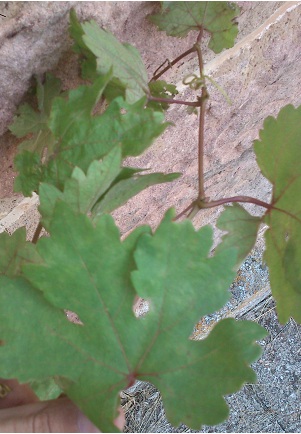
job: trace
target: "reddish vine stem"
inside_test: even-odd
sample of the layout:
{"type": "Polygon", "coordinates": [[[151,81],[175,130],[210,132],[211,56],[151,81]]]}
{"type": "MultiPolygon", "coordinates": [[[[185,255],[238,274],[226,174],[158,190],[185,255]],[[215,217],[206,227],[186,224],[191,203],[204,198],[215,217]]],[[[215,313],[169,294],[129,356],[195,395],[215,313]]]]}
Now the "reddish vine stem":
{"type": "Polygon", "coordinates": [[[200,101],[196,101],[194,102],[177,100],[170,98],[166,98],[154,97],[150,95],[148,97],[148,101],[160,102],[168,104],[177,104],[190,106],[195,107],[199,107],[201,106],[201,102],[200,101]]]}
{"type": "Polygon", "coordinates": [[[274,209],[273,204],[271,204],[267,203],[255,198],[247,196],[236,196],[234,197],[224,198],[212,201],[207,202],[203,201],[197,201],[197,206],[198,204],[199,209],[204,209],[211,208],[229,203],[241,202],[242,203],[251,203],[265,208],[269,210],[274,209]]]}
{"type": "Polygon", "coordinates": [[[193,202],[179,214],[173,218],[173,221],[176,221],[186,214],[189,210],[192,210],[195,206],[195,202],[193,202]]]}
{"type": "Polygon", "coordinates": [[[233,196],[235,197],[224,198],[207,202],[203,200],[198,199],[194,201],[179,214],[172,221],[176,221],[186,214],[190,210],[188,217],[197,209],[198,211],[202,209],[207,209],[223,205],[230,203],[238,203],[236,202],[245,203],[251,203],[261,207],[265,208],[269,211],[273,209],[275,210],[282,211],[281,209],[274,207],[272,203],[271,204],[267,203],[255,198],[247,196],[233,196]]]}
{"type": "Polygon", "coordinates": [[[200,98],[201,102],[199,117],[199,122],[198,145],[198,190],[199,190],[198,194],[198,198],[202,200],[205,198],[204,183],[204,136],[205,114],[205,108],[207,97],[207,91],[205,85],[202,89],[202,94],[200,98]]]}
{"type": "Polygon", "coordinates": [[[41,223],[39,222],[36,229],[32,239],[32,243],[35,244],[36,244],[38,240],[43,227],[41,223]]]}
{"type": "Polygon", "coordinates": [[[192,53],[196,51],[195,46],[192,47],[177,57],[177,58],[170,62],[168,62],[168,65],[158,73],[157,72],[161,67],[161,66],[154,72],[153,76],[150,81],[154,81],[161,77],[165,72],[172,68],[172,66],[179,62],[181,60],[185,57],[192,53]]]}
{"type": "MultiPolygon", "coordinates": [[[[205,119],[205,111],[206,101],[208,97],[207,89],[205,83],[202,87],[202,91],[201,96],[199,99],[201,103],[200,107],[199,120],[198,150],[198,199],[202,200],[205,198],[204,183],[204,141],[205,119]]],[[[200,77],[203,78],[203,61],[201,48],[200,44],[202,39],[203,33],[203,29],[201,29],[197,38],[197,41],[194,46],[197,53],[199,66],[200,77]]]]}

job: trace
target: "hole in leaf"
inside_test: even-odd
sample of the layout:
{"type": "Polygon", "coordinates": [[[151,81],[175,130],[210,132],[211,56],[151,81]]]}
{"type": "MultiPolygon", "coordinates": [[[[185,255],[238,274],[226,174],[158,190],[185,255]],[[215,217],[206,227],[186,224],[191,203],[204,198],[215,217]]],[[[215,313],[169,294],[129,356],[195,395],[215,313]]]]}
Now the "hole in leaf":
{"type": "Polygon", "coordinates": [[[75,324],[82,325],[84,325],[82,321],[80,319],[76,313],[69,310],[64,310],[66,316],[69,321],[75,324]]]}
{"type": "Polygon", "coordinates": [[[136,296],[134,300],[133,307],[133,311],[137,319],[143,317],[149,312],[150,308],[150,302],[137,296],[136,296]]]}

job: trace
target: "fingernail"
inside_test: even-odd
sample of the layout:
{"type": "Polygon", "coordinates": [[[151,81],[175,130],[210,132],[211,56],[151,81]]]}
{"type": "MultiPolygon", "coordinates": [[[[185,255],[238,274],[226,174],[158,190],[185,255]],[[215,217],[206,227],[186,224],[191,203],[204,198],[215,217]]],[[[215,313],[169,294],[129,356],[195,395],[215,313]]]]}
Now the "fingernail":
{"type": "Polygon", "coordinates": [[[97,429],[94,425],[84,414],[80,413],[79,414],[77,422],[79,428],[79,432],[84,433],[100,433],[101,431],[97,429]]]}

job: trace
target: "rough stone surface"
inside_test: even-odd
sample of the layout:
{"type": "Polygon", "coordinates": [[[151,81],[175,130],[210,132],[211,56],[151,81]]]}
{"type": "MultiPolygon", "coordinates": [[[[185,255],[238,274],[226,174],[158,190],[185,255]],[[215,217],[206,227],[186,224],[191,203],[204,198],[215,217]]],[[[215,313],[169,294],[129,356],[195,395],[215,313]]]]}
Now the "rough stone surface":
{"type": "MultiPolygon", "coordinates": [[[[18,105],[32,82],[32,77],[56,68],[63,54],[63,60],[60,64],[61,74],[64,84],[69,88],[76,84],[72,79],[77,78],[77,67],[74,71],[74,57],[70,52],[71,42],[67,32],[69,12],[73,6],[76,10],[80,20],[95,19],[100,25],[114,33],[123,42],[128,42],[136,46],[140,51],[151,76],[155,68],[165,61],[167,57],[171,60],[186,49],[194,38],[193,34],[181,40],[166,36],[163,32],[156,31],[154,25],[147,20],[147,16],[158,11],[160,6],[155,2],[82,2],[70,1],[68,2],[0,2],[0,12],[7,17],[0,17],[0,85],[2,90],[0,97],[0,135],[4,132],[11,121],[18,105]],[[165,47],[161,51],[158,47],[165,47]]],[[[248,33],[275,10],[281,2],[239,2],[242,12],[240,19],[242,31],[238,40],[248,33]]],[[[205,53],[205,59],[211,59],[213,54],[205,53]]]]}
{"type": "Polygon", "coordinates": [[[28,240],[32,240],[35,231],[40,217],[37,207],[39,202],[38,196],[34,194],[31,198],[25,198],[23,199],[19,197],[8,198],[1,200],[0,205],[0,211],[2,215],[0,219],[0,233],[5,231],[11,234],[17,229],[25,225],[27,231],[26,235],[28,240]],[[8,210],[12,210],[9,213],[8,210]]]}
{"type": "MultiPolygon", "coordinates": [[[[289,103],[297,105],[301,104],[301,94],[296,90],[300,88],[300,77],[301,59],[300,55],[301,35],[299,31],[301,17],[300,6],[292,6],[284,3],[270,20],[239,43],[227,55],[222,53],[223,58],[222,62],[217,58],[206,65],[207,72],[226,90],[233,103],[230,107],[222,95],[210,85],[209,90],[211,96],[209,113],[206,119],[205,144],[205,179],[206,195],[212,198],[229,197],[239,194],[253,196],[266,201],[270,197],[271,187],[267,180],[260,175],[252,149],[252,142],[256,138],[265,118],[269,115],[277,115],[281,107],[289,103]]],[[[168,112],[168,119],[177,125],[170,127],[142,157],[130,159],[129,163],[166,172],[173,171],[183,172],[183,176],[171,184],[155,186],[148,190],[149,199],[146,203],[146,193],[138,195],[114,215],[123,232],[127,232],[135,225],[149,222],[155,227],[161,219],[167,207],[175,203],[178,211],[185,209],[197,195],[197,146],[198,122],[195,115],[187,115],[186,107],[173,105],[168,112]]],[[[219,215],[220,209],[201,211],[194,219],[196,226],[212,222],[219,215]]],[[[190,90],[185,89],[179,80],[180,71],[176,71],[174,79],[183,90],[182,99],[193,98],[190,90]]],[[[259,214],[263,211],[250,205],[247,209],[259,214]]]]}

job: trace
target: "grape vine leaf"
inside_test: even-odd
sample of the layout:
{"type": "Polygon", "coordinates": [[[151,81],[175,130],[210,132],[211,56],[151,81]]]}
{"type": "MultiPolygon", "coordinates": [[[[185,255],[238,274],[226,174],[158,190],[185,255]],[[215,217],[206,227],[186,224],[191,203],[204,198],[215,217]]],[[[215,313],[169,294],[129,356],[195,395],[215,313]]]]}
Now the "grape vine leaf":
{"type": "MultiPolygon", "coordinates": [[[[176,86],[172,84],[170,84],[163,80],[157,80],[155,81],[151,81],[149,84],[149,88],[150,92],[153,97],[165,98],[165,99],[169,98],[173,98],[178,92],[176,86]]],[[[148,103],[148,107],[152,107],[156,110],[163,111],[168,109],[169,105],[166,101],[166,103],[162,102],[151,101],[148,103]]]]}
{"type": "Polygon", "coordinates": [[[51,400],[57,398],[63,393],[62,389],[58,386],[54,379],[55,378],[49,377],[51,378],[47,378],[40,381],[33,381],[29,383],[30,387],[38,397],[41,401],[51,400]]]}
{"type": "Polygon", "coordinates": [[[80,168],[75,167],[70,178],[66,181],[63,192],[59,191],[54,185],[42,183],[39,190],[40,203],[39,210],[42,216],[42,221],[45,228],[48,229],[53,214],[56,202],[58,199],[67,203],[74,211],[86,214],[91,211],[92,208],[99,199],[109,188],[121,171],[121,148],[117,146],[100,161],[94,160],[89,167],[86,175],[80,168]]]}
{"type": "MultiPolygon", "coordinates": [[[[78,92],[80,88],[70,92],[71,96],[68,101],[57,99],[54,103],[50,121],[50,127],[56,137],[60,137],[59,152],[59,157],[67,159],[71,163],[87,170],[89,164],[95,159],[103,158],[115,145],[122,144],[122,156],[136,156],[142,153],[152,142],[158,136],[164,131],[169,124],[164,122],[164,114],[145,108],[145,97],[133,104],[129,104],[119,97],[112,101],[104,113],[98,116],[91,116],[90,110],[95,106],[89,105],[89,97],[93,95],[94,83],[91,89],[85,89],[85,93],[78,92]],[[87,111],[82,109],[87,97],[87,111]]],[[[100,77],[96,82],[103,79],[100,77]]],[[[106,82],[110,79],[108,75],[106,82]]]]}
{"type": "Polygon", "coordinates": [[[292,316],[299,324],[301,320],[301,277],[300,273],[301,253],[301,204],[300,200],[301,182],[301,148],[300,144],[301,130],[301,106],[295,108],[291,105],[286,105],[279,113],[277,118],[269,117],[264,121],[264,126],[260,133],[260,140],[254,141],[254,148],[259,166],[263,174],[273,184],[272,202],[272,208],[265,213],[264,221],[269,227],[265,234],[266,246],[265,259],[269,268],[272,293],[277,303],[277,310],[280,323],[285,323],[292,316]]]}
{"type": "Polygon", "coordinates": [[[109,190],[95,205],[91,212],[95,215],[99,215],[103,213],[109,213],[121,206],[134,196],[143,190],[153,185],[161,183],[170,182],[178,178],[182,174],[178,173],[165,174],[161,173],[153,173],[149,174],[136,176],[126,179],[124,179],[113,185],[109,190]]]}
{"type": "Polygon", "coordinates": [[[48,121],[52,104],[54,98],[60,94],[61,84],[60,80],[47,72],[45,80],[45,84],[43,85],[40,80],[37,80],[37,99],[39,111],[35,111],[29,104],[22,104],[18,110],[18,114],[9,128],[12,133],[18,138],[26,136],[30,134],[31,138],[24,141],[20,144],[18,150],[20,151],[24,150],[36,152],[40,155],[42,154],[45,148],[45,142],[47,146],[48,155],[52,153],[55,140],[50,129],[49,130],[48,121]]]}
{"type": "Polygon", "coordinates": [[[172,423],[182,422],[198,428],[202,423],[217,423],[227,415],[227,407],[221,395],[236,391],[246,381],[254,381],[255,375],[248,364],[259,356],[260,350],[253,342],[263,336],[263,329],[254,323],[223,320],[204,341],[196,342],[188,339],[195,321],[202,313],[212,311],[228,298],[226,289],[234,275],[232,269],[236,259],[236,249],[211,258],[207,258],[212,242],[212,230],[206,227],[197,232],[189,222],[177,224],[171,221],[174,213],[169,212],[152,238],[149,227],[136,228],[122,243],[117,228],[111,216],[103,215],[93,224],[87,216],[75,213],[64,202],[57,202],[50,228],[50,237],[38,239],[37,250],[44,263],[25,265],[22,270],[27,280],[20,278],[11,279],[0,275],[0,337],[4,343],[0,348],[0,374],[7,378],[17,377],[22,383],[56,376],[64,391],[103,432],[116,431],[113,422],[118,404],[118,392],[132,384],[135,379],[150,380],[162,390],[168,416],[172,423]],[[131,276],[140,294],[151,300],[151,310],[145,318],[137,319],[131,309],[136,292],[131,282],[131,276]],[[77,313],[83,325],[69,323],[62,309],[68,309],[77,313]],[[136,267],[133,256],[138,243],[139,247],[135,254],[136,267]],[[175,396],[182,397],[176,404],[175,396]],[[153,258],[150,264],[146,262],[149,257],[153,258]]]}
{"type": "Polygon", "coordinates": [[[26,241],[26,229],[23,227],[19,228],[11,235],[5,232],[0,234],[0,275],[5,275],[9,277],[13,277],[21,274],[21,266],[26,262],[34,261],[35,262],[39,262],[34,246],[29,242],[26,241]]]}
{"type": "Polygon", "coordinates": [[[93,20],[82,24],[82,29],[84,32],[82,39],[86,45],[96,57],[97,67],[97,71],[102,74],[106,74],[112,67],[114,77],[126,88],[125,93],[127,103],[134,103],[139,100],[148,93],[148,83],[147,72],[138,50],[129,44],[121,43],[109,32],[99,27],[97,23],[93,20]]]}
{"type": "MultiPolygon", "coordinates": [[[[73,50],[80,55],[81,59],[81,68],[82,76],[85,80],[89,80],[93,82],[101,74],[97,70],[97,66],[96,57],[94,53],[88,48],[83,39],[84,34],[85,34],[81,24],[78,19],[75,10],[72,8],[70,12],[70,24],[69,29],[70,35],[74,41],[73,50]]],[[[111,101],[121,95],[125,100],[125,95],[126,87],[118,78],[112,77],[104,91],[104,95],[107,100],[111,101]]]]}
{"type": "Polygon", "coordinates": [[[68,135],[68,129],[78,122],[78,118],[82,118],[82,122],[87,121],[95,105],[98,101],[111,75],[109,73],[107,76],[99,78],[92,86],[81,86],[77,89],[69,92],[69,99],[64,106],[65,98],[55,98],[50,105],[45,95],[54,95],[51,91],[38,92],[38,106],[45,105],[50,112],[47,116],[47,127],[52,135],[43,138],[42,146],[39,150],[25,149],[15,157],[15,166],[19,173],[15,180],[14,187],[15,191],[20,191],[26,196],[30,196],[33,191],[38,191],[40,181],[48,181],[56,185],[61,186],[64,180],[68,178],[72,171],[72,167],[69,161],[66,161],[69,155],[76,154],[77,158],[80,158],[80,150],[70,147],[66,153],[67,155],[62,155],[61,146],[61,139],[60,135],[68,135]],[[42,164],[42,156],[46,163],[42,164]],[[55,119],[57,115],[59,120],[55,119]],[[51,125],[54,121],[54,127],[51,125]],[[47,149],[47,155],[44,154],[47,149]],[[63,116],[65,116],[65,123],[64,121],[63,116]],[[58,128],[63,125],[61,129],[58,128]]]}
{"type": "Polygon", "coordinates": [[[232,247],[236,247],[238,250],[238,261],[235,268],[238,268],[246,257],[253,247],[256,241],[258,229],[261,222],[261,218],[250,215],[243,207],[236,203],[231,206],[226,206],[224,210],[217,221],[216,226],[220,229],[229,232],[223,236],[221,242],[214,251],[217,253],[232,247]]]}
{"type": "Polygon", "coordinates": [[[192,30],[200,31],[202,28],[211,34],[208,47],[216,53],[220,53],[224,48],[229,48],[233,46],[238,32],[238,28],[234,20],[239,14],[239,8],[235,5],[226,1],[215,2],[205,1],[207,2],[194,1],[188,2],[184,1],[168,2],[167,7],[164,7],[163,13],[151,16],[150,19],[158,26],[160,30],[164,30],[169,36],[184,37],[192,30]]]}
{"type": "Polygon", "coordinates": [[[19,175],[15,178],[14,185],[14,192],[22,192],[26,196],[31,196],[33,191],[38,191],[39,183],[43,177],[43,169],[40,163],[40,157],[38,153],[25,150],[18,154],[17,154],[14,160],[14,166],[19,175]]]}
{"type": "MultiPolygon", "coordinates": [[[[145,99],[140,100],[134,104],[129,105],[120,96],[112,102],[104,113],[98,116],[85,115],[81,109],[78,110],[78,116],[72,112],[72,103],[63,101],[59,107],[54,104],[54,112],[50,127],[56,136],[61,136],[59,153],[56,159],[50,162],[46,171],[51,181],[54,177],[59,180],[58,187],[62,188],[63,181],[72,173],[72,167],[77,166],[86,171],[93,160],[101,158],[117,145],[121,145],[122,157],[139,155],[164,131],[169,124],[164,122],[164,114],[145,108],[145,99]]],[[[79,107],[82,101],[78,101],[79,107]]]]}
{"type": "Polygon", "coordinates": [[[95,116],[91,114],[112,76],[110,72],[106,75],[96,79],[92,86],[81,86],[77,89],[69,92],[69,98],[56,98],[53,102],[50,117],[48,124],[56,140],[53,153],[45,164],[41,164],[41,159],[37,153],[22,152],[16,157],[15,164],[19,174],[15,182],[15,191],[21,191],[25,195],[30,195],[32,191],[38,191],[40,182],[50,183],[62,190],[66,179],[70,176],[75,166],[80,167],[85,173],[93,160],[102,158],[113,148],[120,144],[122,148],[122,156],[136,156],[142,153],[152,142],[158,136],[165,130],[169,123],[164,122],[164,115],[145,107],[146,99],[142,98],[134,104],[129,104],[120,97],[112,101],[104,113],[95,116]]]}
{"type": "Polygon", "coordinates": [[[98,74],[96,70],[97,69],[96,56],[88,48],[84,42],[83,39],[84,32],[80,23],[77,17],[75,10],[72,8],[70,11],[70,17],[69,32],[74,41],[73,48],[72,46],[73,51],[79,54],[85,58],[81,61],[82,75],[84,79],[93,81],[97,78],[98,74]]]}

